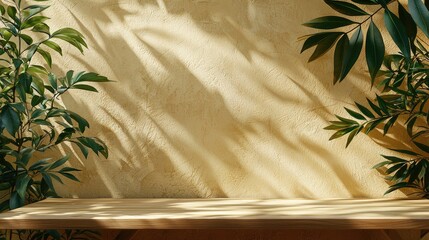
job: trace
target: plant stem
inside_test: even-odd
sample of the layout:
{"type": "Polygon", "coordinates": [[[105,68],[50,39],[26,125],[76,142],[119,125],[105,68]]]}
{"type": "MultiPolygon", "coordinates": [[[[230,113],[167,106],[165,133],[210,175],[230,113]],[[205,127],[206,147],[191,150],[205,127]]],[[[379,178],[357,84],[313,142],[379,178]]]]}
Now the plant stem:
{"type": "MultiPolygon", "coordinates": [[[[357,24],[358,25],[354,27],[348,31],[343,34],[347,34],[358,28],[358,27],[362,25],[370,19],[373,19],[371,18],[385,7],[381,7],[376,10],[376,11],[369,15],[366,19],[361,22],[357,24]]],[[[398,2],[398,0],[394,0],[396,1],[392,1],[387,4],[388,5],[389,5],[395,2],[398,2]]]]}

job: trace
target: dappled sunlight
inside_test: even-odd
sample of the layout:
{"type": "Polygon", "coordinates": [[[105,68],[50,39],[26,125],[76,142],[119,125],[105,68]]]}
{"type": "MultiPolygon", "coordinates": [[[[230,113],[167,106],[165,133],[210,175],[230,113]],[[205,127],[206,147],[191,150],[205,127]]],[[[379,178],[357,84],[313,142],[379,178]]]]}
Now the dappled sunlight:
{"type": "Polygon", "coordinates": [[[380,197],[388,185],[370,167],[380,160],[377,153],[383,149],[362,137],[357,139],[348,150],[343,149],[346,141],[328,142],[330,133],[322,129],[335,113],[343,113],[342,106],[365,97],[369,88],[368,82],[362,78],[362,65],[350,75],[351,81],[332,87],[332,55],[317,63],[306,64],[307,56],[299,54],[301,42],[296,39],[307,33],[300,23],[328,10],[324,8],[316,8],[303,13],[300,9],[313,4],[308,2],[296,3],[277,0],[264,2],[243,0],[237,1],[173,1],[101,0],[76,3],[72,0],[60,0],[52,6],[53,25],[69,25],[78,29],[87,37],[89,48],[83,57],[71,49],[64,49],[69,56],[60,60],[53,70],[61,72],[61,68],[97,70],[116,82],[97,86],[101,93],[89,96],[77,91],[63,99],[68,108],[87,117],[92,126],[87,135],[95,135],[104,140],[110,149],[109,159],[105,160],[92,155],[87,161],[78,154],[71,164],[84,170],[79,176],[83,183],[78,185],[70,184],[58,190],[61,196],[98,197],[256,197],[264,198],[380,197]]]}

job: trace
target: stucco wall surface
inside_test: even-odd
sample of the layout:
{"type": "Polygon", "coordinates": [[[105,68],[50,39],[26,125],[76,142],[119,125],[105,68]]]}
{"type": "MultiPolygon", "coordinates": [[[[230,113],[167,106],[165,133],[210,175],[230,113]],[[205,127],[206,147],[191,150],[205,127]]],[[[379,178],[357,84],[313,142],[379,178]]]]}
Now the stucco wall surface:
{"type": "MultiPolygon", "coordinates": [[[[52,29],[68,26],[78,29],[87,37],[89,48],[83,57],[72,47],[65,48],[65,56],[57,61],[54,70],[60,73],[70,69],[96,71],[116,81],[112,83],[97,85],[101,93],[95,94],[76,92],[64,98],[65,106],[87,117],[91,124],[90,134],[103,139],[110,148],[110,157],[106,160],[93,155],[87,160],[77,153],[71,164],[83,170],[79,175],[82,183],[67,182],[67,187],[59,189],[61,195],[69,197],[211,197],[280,198],[382,197],[388,185],[377,171],[370,168],[381,160],[379,153],[390,153],[362,134],[345,150],[345,139],[329,142],[330,132],[323,130],[335,113],[345,115],[344,106],[350,107],[354,100],[363,101],[366,96],[373,97],[364,64],[359,64],[345,82],[332,86],[332,53],[313,63],[306,63],[310,53],[299,55],[301,44],[297,37],[313,32],[300,25],[305,21],[330,13],[330,9],[320,0],[152,0],[56,0],[46,14],[50,16],[52,29]]],[[[401,192],[386,197],[404,196],[401,192]]],[[[77,150],[64,146],[62,151],[77,150]]]]}

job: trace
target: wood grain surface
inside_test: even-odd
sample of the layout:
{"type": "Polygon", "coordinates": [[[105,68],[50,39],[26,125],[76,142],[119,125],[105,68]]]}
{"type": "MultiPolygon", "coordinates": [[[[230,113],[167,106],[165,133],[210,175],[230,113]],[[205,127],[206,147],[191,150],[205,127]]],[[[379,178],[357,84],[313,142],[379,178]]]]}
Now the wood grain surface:
{"type": "Polygon", "coordinates": [[[0,229],[129,229],[429,229],[429,200],[422,200],[361,199],[297,200],[210,199],[48,199],[0,215],[0,229]]]}

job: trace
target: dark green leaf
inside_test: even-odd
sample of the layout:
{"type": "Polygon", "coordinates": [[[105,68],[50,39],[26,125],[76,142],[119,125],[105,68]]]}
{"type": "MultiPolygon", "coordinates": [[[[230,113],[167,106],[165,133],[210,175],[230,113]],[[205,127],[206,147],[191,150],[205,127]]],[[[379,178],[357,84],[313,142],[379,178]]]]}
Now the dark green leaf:
{"type": "Polygon", "coordinates": [[[347,108],[344,109],[353,117],[360,120],[366,120],[366,118],[362,115],[354,111],[347,108]]]}
{"type": "Polygon", "coordinates": [[[326,3],[332,8],[338,12],[347,15],[352,16],[356,16],[369,15],[369,14],[357,6],[353,4],[346,2],[341,1],[325,0],[325,4],[326,3]]]}
{"type": "MultiPolygon", "coordinates": [[[[401,51],[401,53],[408,59],[412,58],[411,57],[410,52],[410,46],[408,36],[404,26],[403,25],[400,21],[398,17],[388,10],[387,9],[385,10],[384,19],[385,25],[390,35],[394,41],[401,51]]],[[[421,0],[416,0],[419,1],[421,0]]]]}
{"type": "Polygon", "coordinates": [[[408,0],[408,7],[411,15],[417,25],[428,38],[429,36],[429,11],[421,0],[408,0]]]}
{"type": "Polygon", "coordinates": [[[345,52],[343,62],[343,66],[341,75],[340,80],[341,81],[345,78],[357,60],[359,56],[362,49],[363,43],[363,34],[360,26],[359,26],[352,36],[349,42],[347,50],[345,52]]]}
{"type": "Polygon", "coordinates": [[[411,15],[407,12],[405,8],[398,2],[398,12],[400,21],[402,22],[405,27],[409,40],[410,38],[411,47],[414,53],[416,52],[416,47],[414,43],[415,40],[417,35],[417,28],[416,24],[413,20],[411,15]]]}
{"type": "Polygon", "coordinates": [[[52,58],[50,53],[40,48],[38,48],[37,51],[44,59],[50,68],[52,65],[52,58]]]}
{"type": "Polygon", "coordinates": [[[429,146],[426,145],[415,141],[412,142],[420,149],[427,153],[429,153],[429,146]]]}
{"type": "Polygon", "coordinates": [[[8,105],[5,105],[2,110],[0,114],[0,118],[2,126],[6,128],[7,131],[13,136],[14,136],[16,132],[17,132],[21,122],[19,116],[17,112],[13,110],[13,108],[8,105]]]}
{"type": "Polygon", "coordinates": [[[382,36],[379,30],[372,20],[368,29],[366,41],[366,58],[369,71],[371,78],[373,83],[382,64],[384,59],[385,47],[382,36]]]}
{"type": "Polygon", "coordinates": [[[320,32],[322,33],[317,33],[308,37],[307,38],[305,41],[301,50],[301,53],[310,48],[317,45],[320,42],[324,39],[328,37],[331,38],[331,35],[338,36],[339,36],[344,33],[340,32],[320,32]]]}
{"type": "Polygon", "coordinates": [[[28,175],[27,174],[23,175],[19,176],[16,183],[16,190],[18,194],[21,199],[25,199],[27,188],[29,183],[31,179],[32,178],[28,175]]]}
{"type": "Polygon", "coordinates": [[[49,168],[49,170],[51,170],[63,165],[64,164],[69,160],[70,156],[68,155],[67,155],[63,157],[52,164],[49,168]]]}
{"type": "Polygon", "coordinates": [[[338,40],[335,50],[334,57],[334,84],[335,84],[341,79],[341,75],[343,70],[343,61],[345,54],[345,53],[349,47],[349,39],[346,33],[338,40]]]}
{"type": "Polygon", "coordinates": [[[357,23],[353,21],[342,17],[336,16],[324,16],[326,17],[322,17],[314,19],[308,22],[303,24],[305,26],[318,29],[332,29],[350,25],[352,24],[356,24],[357,23]]]}
{"type": "Polygon", "coordinates": [[[25,202],[23,198],[22,199],[16,191],[13,191],[11,195],[9,201],[9,206],[11,210],[18,208],[23,206],[25,202]]]}
{"type": "Polygon", "coordinates": [[[377,5],[378,3],[372,0],[352,0],[352,2],[353,2],[364,5],[377,5]]]}
{"type": "Polygon", "coordinates": [[[364,115],[370,118],[375,118],[375,117],[371,111],[367,108],[360,104],[356,102],[355,103],[355,104],[364,115]]]}

